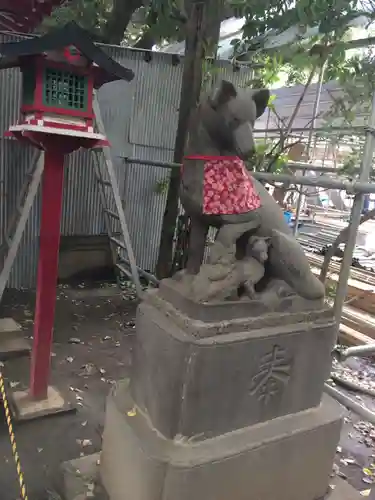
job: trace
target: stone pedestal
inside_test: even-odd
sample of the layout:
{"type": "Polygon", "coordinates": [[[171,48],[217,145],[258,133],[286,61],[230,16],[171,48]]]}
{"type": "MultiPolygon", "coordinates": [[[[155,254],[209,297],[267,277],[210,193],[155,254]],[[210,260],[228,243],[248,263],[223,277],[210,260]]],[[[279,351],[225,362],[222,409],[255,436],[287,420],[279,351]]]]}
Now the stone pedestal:
{"type": "Polygon", "coordinates": [[[322,400],[323,387],[331,366],[331,353],[335,332],[332,313],[314,304],[305,312],[265,314],[262,304],[248,303],[197,304],[185,298],[176,281],[165,279],[159,290],[150,292],[139,307],[137,317],[137,337],[131,381],[119,384],[110,395],[108,401],[101,464],[101,478],[111,500],[317,500],[326,494],[341,427],[340,406],[326,395],[322,400]]]}

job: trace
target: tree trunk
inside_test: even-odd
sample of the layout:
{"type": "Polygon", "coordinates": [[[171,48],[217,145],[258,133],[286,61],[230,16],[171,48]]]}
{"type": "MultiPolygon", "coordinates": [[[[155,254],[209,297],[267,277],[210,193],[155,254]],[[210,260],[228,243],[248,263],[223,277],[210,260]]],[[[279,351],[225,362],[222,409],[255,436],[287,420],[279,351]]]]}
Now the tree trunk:
{"type": "Polygon", "coordinates": [[[155,44],[155,39],[153,35],[150,27],[145,30],[140,39],[135,43],[133,47],[135,48],[148,50],[152,50],[152,48],[155,44]]]}
{"type": "MultiPolygon", "coordinates": [[[[221,17],[221,0],[206,0],[205,5],[195,1],[191,2],[186,30],[187,31],[184,64],[184,70],[182,79],[178,126],[173,161],[177,163],[182,163],[190,116],[192,111],[196,106],[199,100],[202,82],[202,64],[206,54],[207,44],[216,53],[219,38],[221,17]]],[[[172,169],[163,221],[156,273],[159,279],[169,277],[172,271],[174,238],[178,213],[178,208],[180,181],[180,170],[172,169]]]]}
{"type": "Polygon", "coordinates": [[[109,18],[103,30],[103,38],[106,43],[120,45],[123,40],[125,32],[129,23],[130,22],[135,11],[143,5],[142,0],[113,0],[113,7],[109,18]]]}
{"type": "MultiPolygon", "coordinates": [[[[346,243],[349,233],[350,221],[348,226],[343,229],[338,235],[336,239],[331,246],[327,249],[321,269],[319,279],[324,283],[326,280],[329,268],[330,262],[340,244],[346,243]]],[[[369,220],[375,218],[375,209],[374,209],[361,216],[360,225],[369,220]]]]}

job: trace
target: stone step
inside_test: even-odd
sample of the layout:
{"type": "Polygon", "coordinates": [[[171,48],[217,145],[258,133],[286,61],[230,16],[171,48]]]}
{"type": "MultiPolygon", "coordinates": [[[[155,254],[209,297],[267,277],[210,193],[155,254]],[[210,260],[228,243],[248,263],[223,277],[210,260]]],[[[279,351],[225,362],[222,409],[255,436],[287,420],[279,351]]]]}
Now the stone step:
{"type": "Polygon", "coordinates": [[[6,361],[7,359],[28,356],[31,349],[30,343],[24,338],[24,332],[19,324],[11,318],[0,318],[0,361],[6,361]]]}

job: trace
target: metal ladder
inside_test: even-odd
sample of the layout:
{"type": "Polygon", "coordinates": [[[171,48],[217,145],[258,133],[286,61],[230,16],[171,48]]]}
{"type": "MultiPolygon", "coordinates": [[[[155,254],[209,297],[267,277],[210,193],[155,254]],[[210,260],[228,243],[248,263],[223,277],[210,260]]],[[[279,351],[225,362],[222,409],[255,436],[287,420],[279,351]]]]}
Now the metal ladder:
{"type": "MultiPolygon", "coordinates": [[[[102,147],[101,151],[93,150],[94,169],[99,188],[99,194],[103,210],[105,223],[111,250],[113,262],[117,270],[133,280],[138,297],[142,297],[142,287],[140,282],[139,273],[143,271],[137,267],[129,233],[116,175],[109,147],[102,147]],[[118,232],[122,235],[121,240],[114,235],[118,232]],[[112,194],[112,203],[110,203],[110,195],[109,190],[112,194]],[[116,226],[119,227],[120,231],[115,231],[116,226]],[[101,155],[104,161],[101,161],[101,155]]],[[[93,104],[93,108],[97,126],[99,133],[105,135],[105,130],[101,115],[99,104],[95,97],[93,104]]]]}
{"type": "MultiPolygon", "coordinates": [[[[99,188],[99,192],[114,265],[118,271],[131,278],[135,286],[138,297],[142,297],[142,288],[139,277],[139,271],[144,275],[149,275],[137,267],[132,246],[115,171],[110,152],[109,147],[103,147],[100,152],[93,150],[94,169],[99,188]],[[112,200],[111,207],[107,206],[111,194],[107,192],[112,191],[112,200]],[[115,233],[114,228],[119,225],[119,231],[115,233]],[[119,238],[115,236],[118,232],[121,236],[119,238]]],[[[0,249],[0,258],[7,252],[0,274],[0,302],[1,300],[14,262],[17,254],[32,206],[38,191],[44,167],[44,154],[37,151],[31,167],[27,173],[27,178],[18,197],[16,211],[13,215],[0,249]]],[[[105,134],[104,126],[102,121],[98,103],[95,98],[93,106],[99,132],[105,134]]]]}

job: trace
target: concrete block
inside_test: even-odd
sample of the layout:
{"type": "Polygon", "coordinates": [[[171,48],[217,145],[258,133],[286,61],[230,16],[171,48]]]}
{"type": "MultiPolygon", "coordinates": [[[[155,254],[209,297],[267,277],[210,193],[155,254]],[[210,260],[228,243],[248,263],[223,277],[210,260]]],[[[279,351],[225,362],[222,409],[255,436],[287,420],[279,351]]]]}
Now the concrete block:
{"type": "MultiPolygon", "coordinates": [[[[209,336],[190,333],[192,329],[207,328],[204,324],[185,316],[183,321],[177,321],[178,312],[173,313],[170,305],[146,300],[139,305],[137,317],[137,332],[131,381],[131,392],[136,404],[148,415],[156,429],[171,440],[180,434],[189,438],[204,439],[320,405],[325,379],[329,376],[331,365],[331,349],[335,335],[335,323],[332,317],[324,315],[317,317],[314,313],[299,317],[299,321],[293,322],[289,314],[289,325],[277,320],[279,315],[273,315],[275,324],[270,325],[268,317],[264,317],[265,327],[259,319],[256,325],[231,323],[232,332],[209,336]]],[[[215,323],[216,332],[221,324],[215,323]]]]}
{"type": "Polygon", "coordinates": [[[85,500],[89,498],[93,500],[107,500],[108,498],[104,490],[99,483],[99,475],[100,453],[96,453],[65,462],[60,466],[61,474],[61,480],[58,489],[65,500],[85,500]]]}
{"type": "Polygon", "coordinates": [[[0,361],[5,361],[11,358],[24,356],[28,356],[31,350],[30,343],[24,338],[24,334],[20,325],[12,318],[0,318],[0,361]]]}
{"type": "Polygon", "coordinates": [[[94,273],[99,270],[112,269],[113,265],[109,243],[108,235],[81,235],[79,236],[62,236],[61,240],[59,256],[59,263],[58,276],[60,280],[68,280],[78,275],[87,276],[94,273]]]}
{"type": "Polygon", "coordinates": [[[77,410],[70,400],[69,397],[65,396],[58,390],[54,387],[50,386],[48,388],[47,399],[36,400],[31,397],[29,391],[20,391],[10,392],[9,395],[10,404],[15,420],[23,421],[64,413],[65,413],[77,410]]]}
{"type": "Polygon", "coordinates": [[[17,358],[25,356],[29,356],[31,349],[31,345],[26,339],[22,338],[16,338],[12,339],[8,338],[9,339],[0,339],[0,361],[5,361],[9,359],[17,358]]]}
{"type": "Polygon", "coordinates": [[[6,333],[20,332],[22,329],[20,325],[12,318],[0,318],[0,335],[2,335],[6,333]]]}
{"type": "Polygon", "coordinates": [[[122,382],[114,389],[108,399],[100,471],[102,482],[111,500],[315,500],[325,497],[341,427],[340,405],[325,395],[320,406],[299,413],[277,418],[211,439],[195,442],[183,438],[171,440],[165,438],[150,424],[150,419],[137,408],[131,397],[127,382],[122,382]]]}

